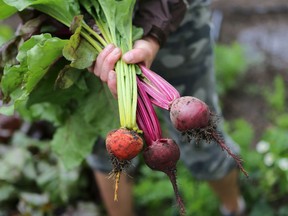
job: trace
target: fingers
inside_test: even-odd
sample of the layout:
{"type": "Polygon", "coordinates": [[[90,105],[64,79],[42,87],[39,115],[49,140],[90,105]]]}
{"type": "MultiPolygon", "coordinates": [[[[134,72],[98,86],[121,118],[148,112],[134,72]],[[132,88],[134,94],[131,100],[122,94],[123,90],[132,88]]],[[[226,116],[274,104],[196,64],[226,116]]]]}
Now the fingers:
{"type": "Polygon", "coordinates": [[[124,54],[122,58],[126,63],[133,64],[143,62],[146,60],[147,53],[146,55],[146,50],[141,48],[135,48],[131,50],[124,54]]]}
{"type": "Polygon", "coordinates": [[[121,52],[120,48],[114,46],[113,44],[108,44],[103,50],[97,57],[93,70],[94,74],[102,80],[100,81],[107,83],[107,85],[110,91],[115,98],[117,98],[117,90],[116,73],[114,70],[115,65],[118,60],[119,60],[121,56],[121,52]]]}
{"type": "Polygon", "coordinates": [[[93,71],[95,75],[99,77],[103,82],[107,82],[108,78],[108,75],[111,70],[114,70],[115,65],[118,60],[119,60],[121,56],[121,52],[120,48],[114,46],[114,45],[111,44],[106,47],[103,50],[98,56],[96,60],[95,66],[93,71]]]}
{"type": "Polygon", "coordinates": [[[108,76],[107,85],[114,98],[117,98],[117,87],[116,72],[111,70],[108,74],[108,76]]]}
{"type": "Polygon", "coordinates": [[[148,36],[144,38],[136,41],[132,50],[129,51],[122,56],[122,58],[126,63],[131,64],[144,63],[148,69],[151,65],[160,47],[159,44],[154,38],[148,36]]]}

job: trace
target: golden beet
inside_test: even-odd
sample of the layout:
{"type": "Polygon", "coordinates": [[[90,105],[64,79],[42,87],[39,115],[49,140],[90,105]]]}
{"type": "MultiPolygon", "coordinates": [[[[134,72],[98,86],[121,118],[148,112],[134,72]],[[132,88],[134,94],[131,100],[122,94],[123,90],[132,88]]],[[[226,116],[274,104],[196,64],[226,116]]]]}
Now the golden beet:
{"type": "Polygon", "coordinates": [[[136,131],[131,130],[123,128],[118,128],[120,129],[116,129],[109,132],[106,138],[106,148],[108,152],[116,157],[117,159],[122,160],[130,160],[137,156],[141,151],[143,147],[143,140],[136,131]]]}

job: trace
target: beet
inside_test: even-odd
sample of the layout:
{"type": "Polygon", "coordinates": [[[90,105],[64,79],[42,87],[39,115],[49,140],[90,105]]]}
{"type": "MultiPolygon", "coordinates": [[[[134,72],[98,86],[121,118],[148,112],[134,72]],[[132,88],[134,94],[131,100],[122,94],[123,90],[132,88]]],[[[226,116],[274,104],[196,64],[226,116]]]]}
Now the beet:
{"type": "Polygon", "coordinates": [[[185,214],[185,209],[181,196],[180,196],[177,184],[176,177],[176,164],[180,157],[180,151],[178,145],[171,139],[166,139],[162,138],[155,141],[143,151],[144,162],[153,170],[161,171],[165,173],[169,178],[172,184],[175,194],[176,199],[180,210],[180,214],[183,215],[185,214]]]}
{"type": "Polygon", "coordinates": [[[106,138],[106,147],[108,152],[114,156],[119,160],[130,160],[137,156],[141,151],[143,147],[143,140],[136,131],[125,129],[127,128],[118,128],[120,129],[116,129],[109,132],[106,138]]]}
{"type": "Polygon", "coordinates": [[[217,130],[217,116],[210,111],[208,106],[202,101],[197,98],[190,96],[185,96],[177,99],[173,102],[170,108],[170,117],[171,121],[176,129],[181,132],[185,136],[187,137],[189,142],[194,138],[197,144],[202,140],[209,142],[213,140],[235,160],[240,170],[248,177],[247,173],[243,167],[241,158],[234,154],[225,143],[221,136],[217,130]]]}
{"type": "Polygon", "coordinates": [[[173,101],[173,102],[170,108],[170,118],[175,128],[180,131],[183,132],[193,129],[197,128],[201,128],[207,126],[209,122],[210,114],[210,112],[208,106],[202,101],[197,98],[190,96],[183,96],[185,97],[180,97],[173,101]]]}
{"type": "Polygon", "coordinates": [[[118,191],[120,179],[120,175],[122,171],[129,167],[130,163],[130,160],[137,156],[141,152],[143,148],[144,143],[142,137],[135,131],[124,128],[121,128],[110,131],[107,135],[106,138],[106,148],[111,158],[110,158],[112,163],[113,169],[110,174],[110,177],[114,177],[115,182],[114,193],[114,200],[117,201],[118,199],[118,191]]]}

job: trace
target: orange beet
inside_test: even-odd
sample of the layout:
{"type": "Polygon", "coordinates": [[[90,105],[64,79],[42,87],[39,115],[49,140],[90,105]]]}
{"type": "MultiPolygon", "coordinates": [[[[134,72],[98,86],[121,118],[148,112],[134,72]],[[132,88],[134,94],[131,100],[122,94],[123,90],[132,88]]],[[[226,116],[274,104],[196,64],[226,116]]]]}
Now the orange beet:
{"type": "Polygon", "coordinates": [[[117,159],[122,160],[130,160],[138,155],[141,151],[143,147],[143,140],[139,135],[137,132],[123,128],[118,128],[120,129],[116,129],[109,132],[106,138],[106,148],[108,152],[116,157],[117,159]]]}

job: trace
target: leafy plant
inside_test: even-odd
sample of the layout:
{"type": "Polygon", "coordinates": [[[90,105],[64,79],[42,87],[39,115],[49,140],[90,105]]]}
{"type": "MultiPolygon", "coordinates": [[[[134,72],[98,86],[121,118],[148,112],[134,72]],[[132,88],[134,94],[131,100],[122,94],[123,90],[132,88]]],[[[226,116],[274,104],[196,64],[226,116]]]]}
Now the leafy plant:
{"type": "Polygon", "coordinates": [[[286,93],[285,82],[282,76],[278,75],[274,78],[273,84],[273,88],[272,89],[268,87],[266,88],[264,88],[263,95],[266,101],[271,107],[273,109],[277,112],[282,112],[285,110],[286,106],[286,93]]]}
{"type": "MultiPolygon", "coordinates": [[[[134,194],[136,201],[137,208],[139,209],[139,212],[145,212],[144,215],[151,215],[157,214],[165,216],[173,215],[173,214],[177,215],[176,200],[170,199],[174,196],[171,196],[173,192],[169,188],[171,187],[168,179],[166,179],[163,173],[154,172],[145,166],[141,166],[140,175],[135,186],[134,190],[134,194]],[[153,187],[153,190],[150,188],[153,187]]],[[[181,163],[179,163],[178,167],[177,176],[179,185],[183,190],[179,191],[183,197],[184,203],[186,207],[186,215],[213,215],[217,216],[218,208],[219,203],[214,195],[211,190],[205,182],[199,182],[195,180],[185,166],[181,163]],[[207,207],[207,202],[210,204],[207,207]]]]}
{"type": "Polygon", "coordinates": [[[41,216],[48,215],[53,215],[53,212],[62,207],[64,212],[68,206],[76,199],[83,200],[89,196],[78,192],[84,190],[87,185],[87,176],[83,175],[84,166],[69,170],[66,170],[61,162],[57,158],[55,154],[51,152],[51,148],[48,144],[49,140],[41,140],[29,137],[24,133],[19,131],[15,133],[9,145],[0,144],[1,149],[0,154],[0,214],[6,215],[12,211],[18,212],[22,215],[37,215],[41,216]]]}
{"type": "Polygon", "coordinates": [[[249,63],[245,55],[243,47],[239,43],[235,43],[231,44],[232,45],[217,44],[216,43],[214,47],[215,57],[214,63],[215,62],[216,79],[219,84],[217,86],[217,90],[220,95],[224,95],[227,91],[236,85],[237,81],[245,72],[248,67],[249,63]]]}
{"type": "Polygon", "coordinates": [[[2,46],[5,42],[9,41],[10,38],[11,40],[14,34],[14,32],[11,27],[8,27],[10,26],[4,24],[0,24],[0,46],[2,46]]]}

